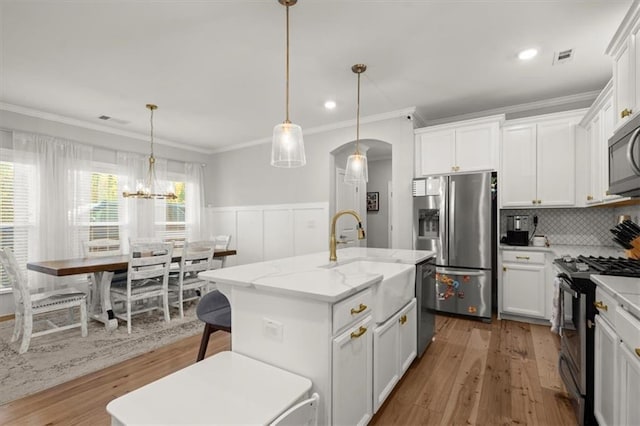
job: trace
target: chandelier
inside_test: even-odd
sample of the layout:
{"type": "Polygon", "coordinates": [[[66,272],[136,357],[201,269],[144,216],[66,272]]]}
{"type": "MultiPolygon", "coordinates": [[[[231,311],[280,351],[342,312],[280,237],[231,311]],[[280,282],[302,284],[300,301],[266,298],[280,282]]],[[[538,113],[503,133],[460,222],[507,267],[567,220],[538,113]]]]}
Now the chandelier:
{"type": "Polygon", "coordinates": [[[284,122],[275,126],[273,131],[273,135],[271,159],[271,165],[275,167],[286,168],[292,168],[304,166],[306,162],[303,139],[302,130],[300,126],[292,123],[289,119],[289,7],[296,4],[298,0],[278,0],[280,4],[286,7],[286,91],[285,95],[286,99],[286,113],[284,122]]]}
{"type": "Polygon", "coordinates": [[[356,64],[351,67],[353,72],[357,74],[358,78],[357,99],[357,111],[356,134],[355,152],[348,157],[345,173],[345,183],[352,184],[364,183],[368,182],[368,170],[367,157],[359,151],[359,133],[360,111],[360,76],[366,69],[366,65],[362,64],[356,64]]]}
{"type": "Polygon", "coordinates": [[[155,168],[155,160],[153,148],[154,147],[153,134],[153,112],[158,108],[157,105],[147,103],[146,108],[150,110],[150,142],[151,150],[149,158],[149,164],[146,179],[137,181],[135,192],[132,192],[125,186],[123,193],[123,197],[128,198],[155,199],[178,199],[173,188],[169,187],[166,192],[161,192],[157,180],[155,168]]]}

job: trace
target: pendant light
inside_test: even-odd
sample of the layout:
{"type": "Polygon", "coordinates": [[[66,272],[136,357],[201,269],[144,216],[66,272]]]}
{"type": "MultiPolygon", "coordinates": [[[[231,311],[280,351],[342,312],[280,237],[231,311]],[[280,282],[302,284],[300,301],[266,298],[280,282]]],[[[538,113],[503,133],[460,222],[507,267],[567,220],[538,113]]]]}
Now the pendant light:
{"type": "Polygon", "coordinates": [[[348,157],[345,173],[345,183],[352,184],[364,183],[368,182],[368,167],[366,155],[362,154],[359,149],[359,133],[360,111],[360,77],[363,72],[366,71],[366,65],[362,64],[356,64],[351,67],[353,72],[357,74],[358,78],[357,101],[356,143],[355,152],[348,157]]]}
{"type": "Polygon", "coordinates": [[[131,192],[127,187],[124,188],[123,197],[128,198],[155,199],[177,199],[174,188],[167,188],[167,191],[161,193],[157,180],[155,168],[155,160],[153,148],[154,147],[153,136],[153,112],[158,108],[157,105],[147,103],[146,108],[150,110],[150,144],[151,150],[149,158],[149,164],[146,179],[137,182],[135,192],[131,192]]]}
{"type": "Polygon", "coordinates": [[[286,107],[286,117],[284,122],[275,126],[273,132],[273,137],[271,159],[271,165],[276,167],[285,168],[292,168],[304,166],[306,162],[303,139],[302,130],[300,126],[292,123],[289,119],[289,7],[296,4],[298,0],[278,0],[280,4],[286,7],[286,107]]]}

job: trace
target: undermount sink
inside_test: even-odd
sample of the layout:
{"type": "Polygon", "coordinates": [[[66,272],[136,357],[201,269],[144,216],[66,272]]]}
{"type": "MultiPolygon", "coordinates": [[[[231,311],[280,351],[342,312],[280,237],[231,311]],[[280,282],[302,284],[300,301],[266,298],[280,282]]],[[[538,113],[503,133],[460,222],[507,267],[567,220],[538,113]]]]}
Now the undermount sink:
{"type": "Polygon", "coordinates": [[[379,261],[357,260],[333,266],[333,269],[345,275],[353,275],[374,274],[383,276],[382,281],[372,286],[373,296],[372,314],[375,323],[382,323],[406,304],[414,297],[415,287],[415,266],[404,264],[379,261]]]}

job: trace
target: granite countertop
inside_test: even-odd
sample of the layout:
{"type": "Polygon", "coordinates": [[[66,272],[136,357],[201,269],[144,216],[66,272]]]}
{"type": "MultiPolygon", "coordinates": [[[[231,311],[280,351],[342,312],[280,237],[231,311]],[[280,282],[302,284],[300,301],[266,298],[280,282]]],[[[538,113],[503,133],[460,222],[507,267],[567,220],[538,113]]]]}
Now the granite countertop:
{"type": "Polygon", "coordinates": [[[572,245],[552,245],[549,247],[525,246],[512,246],[504,244],[499,244],[499,250],[517,250],[549,252],[553,253],[554,257],[561,257],[567,255],[572,257],[576,257],[579,255],[601,257],[627,257],[623,249],[613,246],[572,245]]]}
{"type": "Polygon", "coordinates": [[[628,311],[633,315],[640,319],[640,278],[623,277],[604,275],[591,275],[591,280],[600,288],[612,296],[628,311]]]}
{"type": "Polygon", "coordinates": [[[358,260],[414,265],[430,258],[436,254],[432,251],[416,250],[382,249],[351,247],[337,250],[338,262],[329,262],[329,252],[317,253],[206,271],[199,274],[201,278],[227,286],[235,286],[253,288],[292,296],[309,298],[329,302],[335,302],[381,281],[383,277],[380,273],[366,272],[347,274],[340,270],[339,266],[358,260]]]}

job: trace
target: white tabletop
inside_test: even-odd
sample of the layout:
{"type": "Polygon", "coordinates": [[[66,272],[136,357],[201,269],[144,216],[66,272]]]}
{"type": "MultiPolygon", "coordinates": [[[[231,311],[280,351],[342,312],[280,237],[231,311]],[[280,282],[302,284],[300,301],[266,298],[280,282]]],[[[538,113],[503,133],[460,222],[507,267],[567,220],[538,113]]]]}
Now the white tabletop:
{"type": "Polygon", "coordinates": [[[131,392],[112,401],[107,405],[107,410],[111,416],[124,425],[145,425],[194,424],[223,425],[239,424],[248,425],[261,425],[268,424],[284,411],[308,393],[313,383],[308,379],[236,353],[228,352],[221,352],[131,392]]]}

